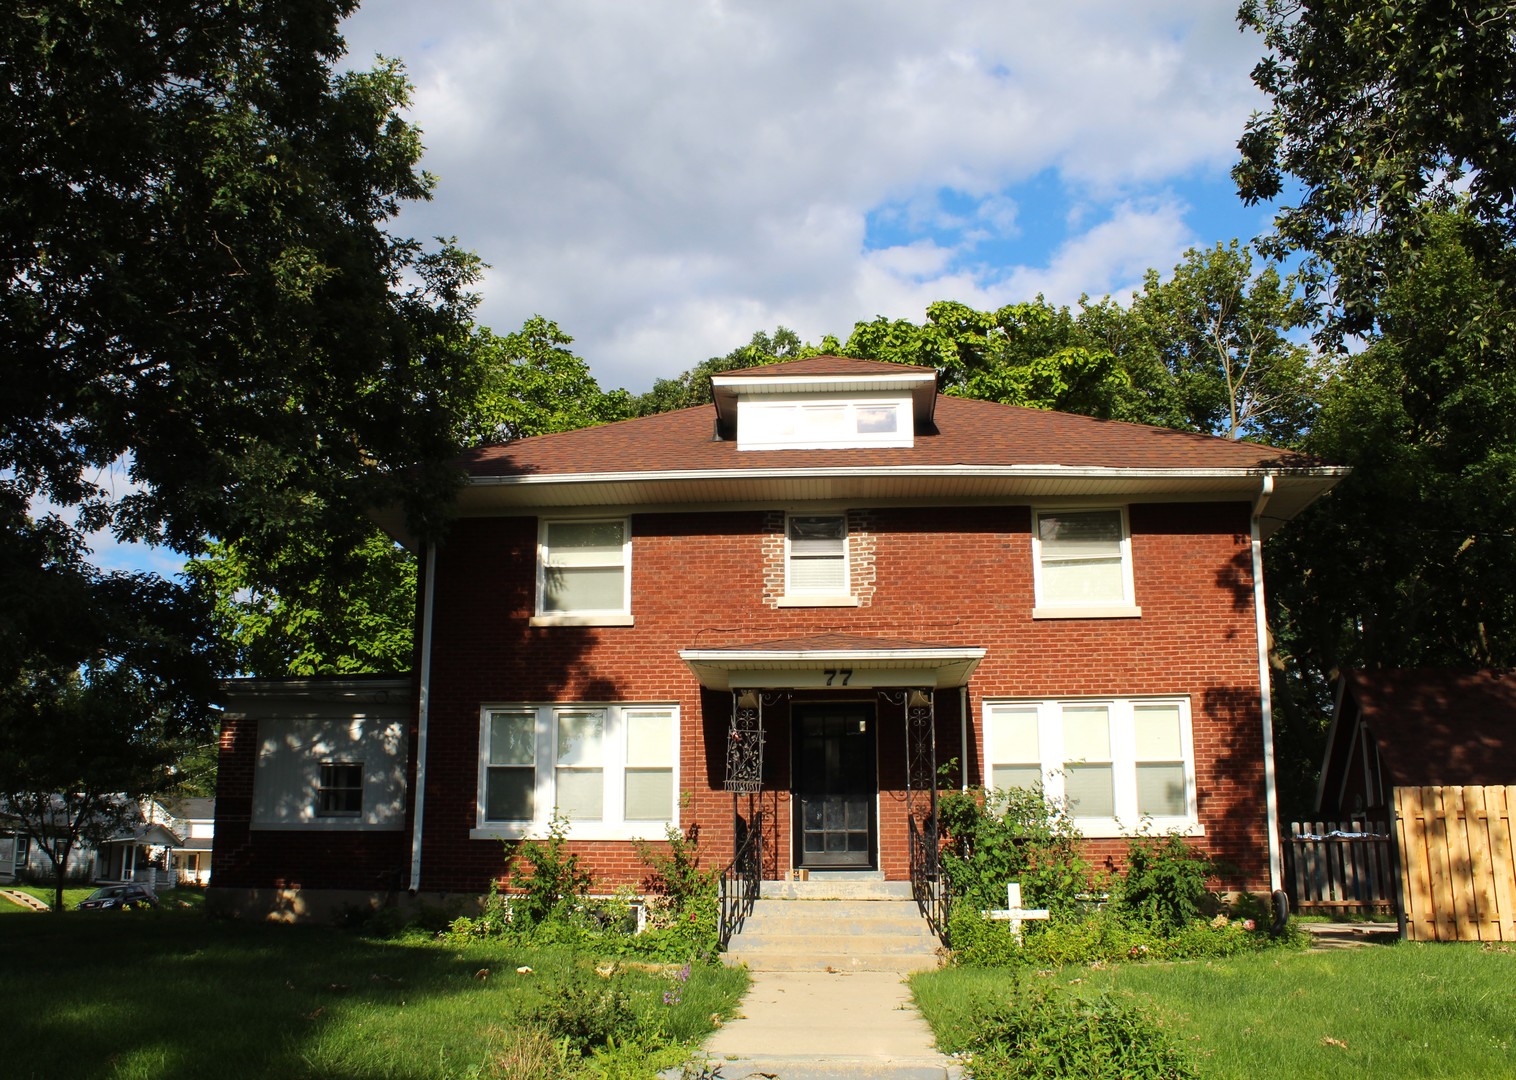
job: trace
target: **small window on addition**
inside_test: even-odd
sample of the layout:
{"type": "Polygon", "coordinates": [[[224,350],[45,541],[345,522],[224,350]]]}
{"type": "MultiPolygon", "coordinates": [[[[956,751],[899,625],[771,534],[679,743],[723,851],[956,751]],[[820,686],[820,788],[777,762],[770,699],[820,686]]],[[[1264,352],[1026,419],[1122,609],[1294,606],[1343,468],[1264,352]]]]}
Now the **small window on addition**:
{"type": "Polygon", "coordinates": [[[362,790],[363,768],[362,763],[348,762],[327,762],[320,765],[317,807],[317,815],[321,817],[358,817],[362,811],[362,790]]]}

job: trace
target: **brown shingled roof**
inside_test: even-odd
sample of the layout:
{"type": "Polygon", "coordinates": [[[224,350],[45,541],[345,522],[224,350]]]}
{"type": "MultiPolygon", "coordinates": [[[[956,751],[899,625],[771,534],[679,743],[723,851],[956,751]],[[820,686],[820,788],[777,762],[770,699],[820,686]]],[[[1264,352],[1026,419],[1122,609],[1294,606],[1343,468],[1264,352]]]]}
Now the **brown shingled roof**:
{"type": "Polygon", "coordinates": [[[1229,468],[1273,470],[1312,466],[1317,463],[1288,451],[1217,437],[943,395],[937,402],[935,433],[917,433],[913,448],[738,451],[736,442],[716,439],[713,408],[704,406],[470,450],[460,458],[465,471],[473,477],[793,468],[877,468],[895,466],[990,466],[1045,465],[1148,470],[1229,468]]]}
{"type": "Polygon", "coordinates": [[[1384,770],[1393,783],[1403,785],[1503,785],[1516,783],[1516,673],[1505,671],[1462,672],[1440,669],[1408,669],[1377,671],[1351,671],[1344,676],[1347,691],[1357,703],[1362,719],[1377,743],[1384,770]]]}

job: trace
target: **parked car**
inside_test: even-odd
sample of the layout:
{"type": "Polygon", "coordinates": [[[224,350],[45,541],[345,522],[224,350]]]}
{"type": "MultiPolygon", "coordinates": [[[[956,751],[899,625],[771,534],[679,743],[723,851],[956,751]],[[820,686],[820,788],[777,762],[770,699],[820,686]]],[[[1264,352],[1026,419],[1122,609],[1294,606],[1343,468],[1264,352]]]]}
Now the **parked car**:
{"type": "Polygon", "coordinates": [[[157,904],[157,897],[143,885],[126,884],[107,886],[97,889],[88,897],[77,904],[76,909],[81,911],[90,910],[124,910],[140,908],[154,908],[157,904]]]}

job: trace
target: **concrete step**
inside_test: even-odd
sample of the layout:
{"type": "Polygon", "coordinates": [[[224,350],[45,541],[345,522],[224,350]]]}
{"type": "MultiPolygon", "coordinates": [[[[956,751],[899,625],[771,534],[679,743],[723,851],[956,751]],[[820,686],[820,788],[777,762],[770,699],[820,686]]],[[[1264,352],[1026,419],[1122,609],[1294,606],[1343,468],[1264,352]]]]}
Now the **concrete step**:
{"type": "Polygon", "coordinates": [[[896,899],[842,900],[778,899],[766,896],[759,900],[730,944],[726,958],[732,963],[745,963],[754,970],[783,971],[926,971],[940,965],[939,943],[912,901],[896,899]]]}
{"type": "Polygon", "coordinates": [[[910,882],[886,881],[881,877],[864,877],[860,875],[813,875],[809,880],[767,880],[762,882],[760,895],[765,899],[788,900],[912,900],[912,895],[910,882]]]}

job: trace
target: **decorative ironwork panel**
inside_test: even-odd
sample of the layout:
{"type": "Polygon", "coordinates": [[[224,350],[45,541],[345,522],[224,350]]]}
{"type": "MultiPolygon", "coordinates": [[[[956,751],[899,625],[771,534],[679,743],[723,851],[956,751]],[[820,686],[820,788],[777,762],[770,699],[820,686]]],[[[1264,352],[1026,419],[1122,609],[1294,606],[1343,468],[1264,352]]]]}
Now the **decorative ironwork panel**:
{"type": "Polygon", "coordinates": [[[761,706],[758,695],[751,692],[733,691],[733,709],[728,733],[725,790],[735,793],[755,793],[762,790],[764,736],[761,706]]]}

